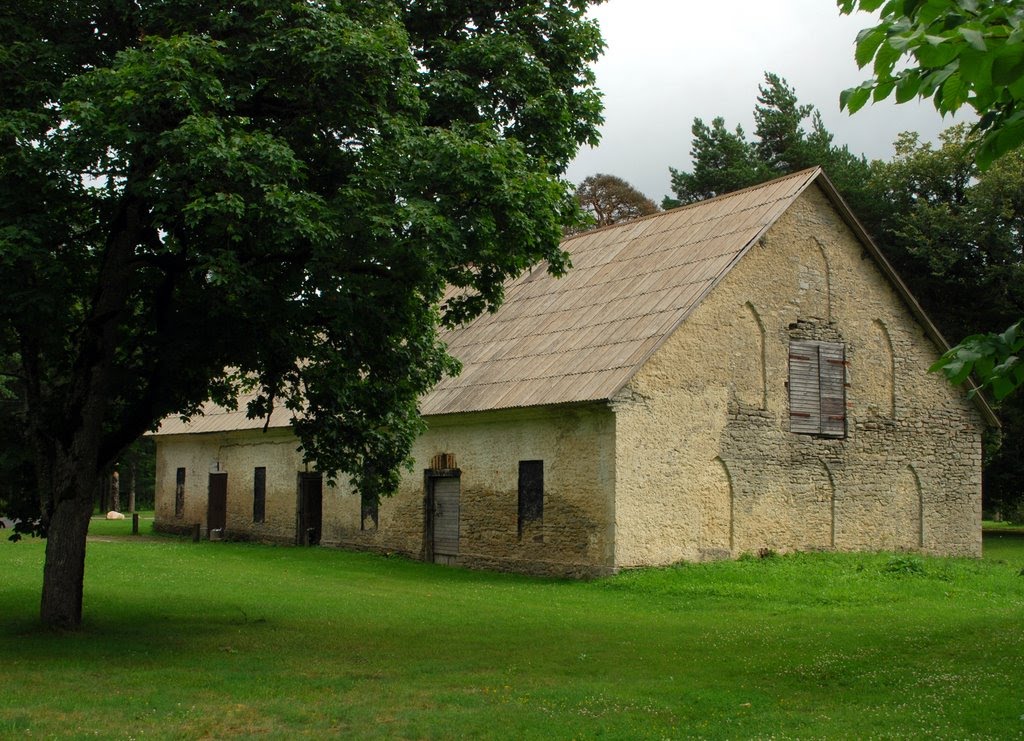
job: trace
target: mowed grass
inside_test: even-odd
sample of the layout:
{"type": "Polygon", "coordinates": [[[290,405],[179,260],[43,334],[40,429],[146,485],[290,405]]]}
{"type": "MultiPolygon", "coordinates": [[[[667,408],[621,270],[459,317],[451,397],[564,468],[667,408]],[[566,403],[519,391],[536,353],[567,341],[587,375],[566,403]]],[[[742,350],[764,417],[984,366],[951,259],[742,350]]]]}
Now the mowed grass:
{"type": "Polygon", "coordinates": [[[36,627],[43,549],[39,541],[0,544],[0,737],[209,738],[252,737],[437,738],[1018,738],[1024,730],[1024,537],[989,536],[984,560],[922,558],[904,555],[803,554],[632,572],[586,583],[467,571],[344,551],[144,538],[90,542],[87,568],[85,629],[77,634],[49,633],[36,627]]]}
{"type": "MultiPolygon", "coordinates": [[[[132,534],[132,526],[133,522],[131,514],[125,513],[125,520],[108,520],[102,515],[94,515],[90,520],[89,532],[90,536],[127,536],[132,534]]],[[[138,511],[139,519],[139,535],[148,535],[153,533],[153,518],[154,514],[152,510],[138,511]]]]}
{"type": "Polygon", "coordinates": [[[983,529],[987,531],[993,530],[995,531],[1024,533],[1024,524],[1003,521],[983,520],[983,529]]]}

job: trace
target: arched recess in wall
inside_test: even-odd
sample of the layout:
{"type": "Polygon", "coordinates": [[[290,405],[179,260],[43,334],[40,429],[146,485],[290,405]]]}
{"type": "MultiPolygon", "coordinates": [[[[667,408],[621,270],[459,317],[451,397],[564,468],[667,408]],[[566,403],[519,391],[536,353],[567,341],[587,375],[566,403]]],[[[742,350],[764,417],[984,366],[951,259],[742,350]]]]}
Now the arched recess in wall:
{"type": "Polygon", "coordinates": [[[862,397],[870,412],[891,419],[895,417],[896,396],[895,391],[895,360],[893,344],[887,328],[881,320],[876,319],[872,323],[863,348],[858,354],[859,358],[851,380],[856,389],[856,393],[862,397]]]}
{"type": "Polygon", "coordinates": [[[749,300],[741,307],[736,336],[737,345],[735,350],[732,371],[737,399],[742,404],[760,409],[766,408],[766,335],[764,325],[759,313],[749,300]]]}
{"type": "Polygon", "coordinates": [[[819,464],[821,469],[824,473],[824,478],[821,482],[822,487],[820,491],[820,501],[827,502],[828,518],[828,546],[835,549],[836,543],[836,489],[834,477],[832,471],[824,460],[819,459],[819,464]]]}
{"type": "Polygon", "coordinates": [[[824,243],[816,237],[803,240],[800,245],[799,254],[798,283],[798,295],[800,299],[799,311],[801,316],[807,318],[815,318],[831,321],[831,274],[824,243]]]}
{"type": "Polygon", "coordinates": [[[734,539],[733,526],[733,510],[734,494],[732,477],[726,464],[719,456],[711,461],[708,472],[708,478],[702,490],[701,513],[701,524],[699,540],[701,552],[727,551],[732,552],[734,539]]]}
{"type": "Polygon", "coordinates": [[[924,548],[925,533],[923,490],[918,472],[913,465],[907,465],[898,474],[894,495],[885,519],[893,525],[888,540],[884,545],[895,550],[904,550],[924,548]]]}

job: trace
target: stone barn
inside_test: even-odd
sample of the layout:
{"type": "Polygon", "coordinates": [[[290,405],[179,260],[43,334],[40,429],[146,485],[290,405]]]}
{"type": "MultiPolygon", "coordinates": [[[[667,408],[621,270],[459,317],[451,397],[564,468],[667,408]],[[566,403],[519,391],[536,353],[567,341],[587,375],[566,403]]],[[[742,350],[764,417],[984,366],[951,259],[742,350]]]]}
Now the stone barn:
{"type": "Polygon", "coordinates": [[[509,283],[504,307],[446,335],[446,342],[465,369],[421,399],[427,430],[414,446],[415,469],[392,496],[373,506],[345,487],[329,488],[316,471],[303,465],[283,409],[265,422],[213,407],[188,424],[169,418],[157,433],[157,527],[168,530],[218,530],[227,537],[387,551],[442,563],[553,574],[602,574],[622,568],[737,556],[745,552],[805,550],[892,550],[980,557],[982,432],[997,421],[986,404],[927,372],[946,344],[821,171],[812,169],[729,195],[566,239],[574,268],[560,280],[538,268],[509,283]]]}

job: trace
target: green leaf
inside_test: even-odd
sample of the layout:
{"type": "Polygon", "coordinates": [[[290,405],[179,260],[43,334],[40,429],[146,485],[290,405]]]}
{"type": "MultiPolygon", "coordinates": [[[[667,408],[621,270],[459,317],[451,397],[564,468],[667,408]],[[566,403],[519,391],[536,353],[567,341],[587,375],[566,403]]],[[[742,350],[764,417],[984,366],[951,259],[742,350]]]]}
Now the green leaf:
{"type": "Polygon", "coordinates": [[[983,136],[976,155],[976,161],[980,170],[984,171],[988,170],[998,155],[997,146],[997,138],[994,132],[990,131],[983,136]]]}
{"type": "Polygon", "coordinates": [[[848,88],[841,91],[839,98],[840,106],[840,110],[846,109],[848,103],[853,94],[858,88],[848,88]]]}
{"type": "Polygon", "coordinates": [[[880,79],[884,79],[890,77],[896,62],[903,56],[903,52],[896,49],[888,43],[884,43],[879,46],[876,55],[873,69],[876,77],[880,79]]]}
{"type": "Polygon", "coordinates": [[[981,52],[987,52],[988,48],[981,32],[975,29],[965,27],[961,27],[957,30],[963,38],[975,49],[981,52]]]}
{"type": "Polygon", "coordinates": [[[942,89],[942,103],[940,110],[944,112],[952,112],[958,110],[967,100],[969,92],[969,87],[958,72],[949,76],[943,84],[942,89]]]}
{"type": "Polygon", "coordinates": [[[946,42],[940,37],[934,45],[931,40],[934,37],[928,37],[929,43],[918,45],[913,51],[914,56],[923,68],[942,68],[955,58],[959,51],[956,44],[946,42]]]}
{"type": "Polygon", "coordinates": [[[873,86],[869,83],[865,83],[858,87],[842,91],[840,99],[841,109],[845,108],[852,114],[861,109],[868,101],[873,86]]]}
{"type": "Polygon", "coordinates": [[[902,53],[907,51],[912,47],[919,45],[922,35],[918,32],[907,32],[900,33],[891,33],[888,37],[887,41],[894,49],[902,53]]]}
{"type": "Polygon", "coordinates": [[[998,157],[1010,151],[1018,148],[1024,145],[1024,124],[1019,123],[1014,125],[1005,126],[998,130],[996,137],[995,152],[998,157]]]}
{"type": "Polygon", "coordinates": [[[962,78],[969,83],[976,91],[980,88],[984,89],[990,86],[992,71],[992,55],[984,54],[972,48],[966,48],[960,55],[958,68],[962,78]]]}
{"type": "Polygon", "coordinates": [[[885,40],[885,33],[877,29],[865,29],[858,38],[855,49],[855,60],[859,68],[865,67],[872,59],[885,40]]]}
{"type": "Polygon", "coordinates": [[[992,82],[996,85],[1008,85],[1019,79],[1024,71],[1024,46],[1014,46],[1004,45],[992,61],[992,82]]]}
{"type": "Polygon", "coordinates": [[[886,98],[891,94],[896,85],[895,81],[882,82],[878,83],[872,94],[872,101],[877,102],[886,98]]]}
{"type": "Polygon", "coordinates": [[[1013,392],[1016,387],[1009,379],[1002,377],[996,377],[990,384],[995,400],[1000,401],[1013,392]]]}
{"type": "Polygon", "coordinates": [[[905,71],[898,79],[896,85],[896,92],[895,99],[897,103],[904,103],[916,97],[920,94],[921,86],[921,78],[915,71],[905,71]]]}
{"type": "Polygon", "coordinates": [[[964,382],[970,375],[973,368],[973,364],[960,361],[956,361],[949,364],[943,368],[943,372],[952,384],[958,385],[964,382]]]}
{"type": "Polygon", "coordinates": [[[902,10],[905,15],[910,18],[913,18],[917,10],[923,1],[924,0],[905,0],[902,10]]]}
{"type": "Polygon", "coordinates": [[[929,27],[939,18],[943,16],[949,12],[949,2],[946,0],[926,0],[916,14],[915,21],[922,26],[929,27]]]}
{"type": "Polygon", "coordinates": [[[1024,347],[1024,323],[1024,319],[1010,326],[1009,328],[999,335],[1000,339],[1014,352],[1024,347]]]}

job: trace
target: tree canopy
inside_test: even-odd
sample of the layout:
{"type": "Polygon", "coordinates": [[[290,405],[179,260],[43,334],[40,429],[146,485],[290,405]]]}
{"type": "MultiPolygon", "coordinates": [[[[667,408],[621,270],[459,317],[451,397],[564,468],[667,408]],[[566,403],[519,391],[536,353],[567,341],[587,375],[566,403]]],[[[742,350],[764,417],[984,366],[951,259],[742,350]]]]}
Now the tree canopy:
{"type": "MultiPolygon", "coordinates": [[[[861,68],[871,65],[875,76],[841,94],[839,103],[853,114],[870,100],[879,101],[894,95],[897,103],[928,97],[943,115],[969,105],[980,118],[973,128],[972,151],[981,170],[987,169],[994,161],[1024,144],[1024,6],[1010,0],[927,0],[837,0],[841,13],[850,14],[855,10],[880,11],[880,23],[858,33],[854,57],[861,68]]],[[[973,335],[946,353],[933,367],[955,383],[963,383],[972,372],[1000,400],[1024,384],[1024,367],[1018,355],[1022,326],[1020,320],[1003,332],[973,335]]]]}
{"type": "Polygon", "coordinates": [[[585,178],[576,188],[575,197],[584,213],[591,218],[588,226],[603,226],[641,217],[659,211],[658,206],[650,199],[626,181],[616,176],[601,173],[585,178]]]}
{"type": "Polygon", "coordinates": [[[771,178],[770,169],[758,158],[756,145],[749,142],[742,127],[738,125],[733,131],[727,128],[724,118],[716,116],[709,127],[701,118],[695,118],[691,128],[692,138],[690,153],[693,171],[688,172],[669,167],[674,197],[665,196],[661,206],[666,209],[688,204],[744,188],[771,178]]]}
{"type": "Polygon", "coordinates": [[[847,198],[857,206],[868,168],[867,159],[851,154],[847,147],[833,144],[833,136],[825,127],[817,110],[811,105],[799,103],[795,90],[781,76],[768,72],[760,88],[753,114],[755,123],[754,140],[748,140],[742,127],[728,128],[723,118],[717,116],[709,127],[699,117],[693,121],[691,150],[692,172],[686,172],[670,167],[672,189],[675,197],[666,197],[661,205],[666,208],[694,202],[737,190],[816,165],[822,166],[847,198]]]}
{"type": "MultiPolygon", "coordinates": [[[[994,436],[987,447],[984,475],[984,501],[987,508],[1007,510],[1022,500],[1019,483],[1024,473],[1024,395],[1006,397],[1010,389],[993,381],[998,367],[1016,355],[1022,344],[1020,332],[983,334],[989,327],[1012,325],[1024,312],[1024,151],[1018,150],[1004,155],[982,172],[975,163],[973,135],[965,124],[943,131],[938,147],[921,141],[916,134],[902,134],[896,143],[896,154],[890,162],[874,162],[869,190],[876,202],[885,206],[876,210],[877,221],[869,226],[885,252],[945,337],[971,337],[961,345],[969,355],[949,354],[943,358],[964,359],[963,365],[950,364],[947,375],[961,374],[961,381],[973,370],[991,385],[1000,402],[997,411],[1003,427],[1000,445],[994,436]]],[[[1007,373],[1017,364],[1009,362],[1007,373]]]]}
{"type": "Polygon", "coordinates": [[[879,24],[862,30],[856,38],[855,59],[861,68],[871,65],[873,76],[860,85],[842,92],[839,103],[853,114],[870,100],[879,101],[893,96],[898,104],[917,98],[930,98],[939,113],[953,113],[968,105],[979,117],[976,142],[978,163],[984,169],[998,157],[1024,143],[1024,5],[1007,0],[837,0],[841,12],[848,15],[856,10],[880,13],[879,24]]]}
{"type": "Polygon", "coordinates": [[[126,446],[168,414],[194,415],[208,398],[230,406],[242,390],[257,393],[247,411],[261,417],[277,404],[299,413],[294,425],[306,456],[331,477],[348,477],[370,497],[388,493],[420,427],[416,398],[456,365],[437,338],[438,324],[464,321],[501,303],[503,281],[543,259],[556,274],[568,265],[558,241],[578,210],[561,175],[580,143],[596,141],[601,106],[589,66],[603,49],[597,26],[584,16],[591,0],[484,2],[250,0],[228,4],[202,0],[97,3],[27,0],[0,8],[0,287],[0,352],[22,404],[20,433],[32,455],[40,501],[40,529],[48,534],[42,605],[43,622],[72,628],[80,623],[85,534],[98,480],[126,446]],[[459,289],[442,304],[446,285],[459,289]]]}

